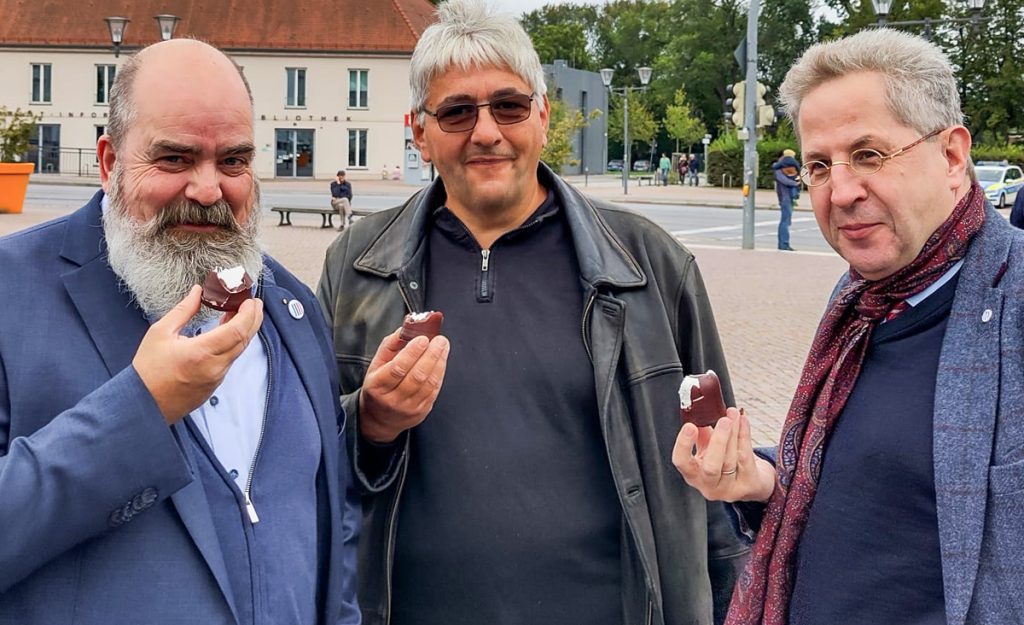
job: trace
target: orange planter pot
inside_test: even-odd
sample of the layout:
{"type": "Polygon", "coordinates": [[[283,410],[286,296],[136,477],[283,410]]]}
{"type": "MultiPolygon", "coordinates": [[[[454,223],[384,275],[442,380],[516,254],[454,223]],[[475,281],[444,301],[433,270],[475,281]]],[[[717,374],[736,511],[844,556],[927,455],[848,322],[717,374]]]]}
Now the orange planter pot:
{"type": "Polygon", "coordinates": [[[35,167],[33,163],[0,163],[0,213],[21,213],[29,181],[29,177],[35,167]]]}

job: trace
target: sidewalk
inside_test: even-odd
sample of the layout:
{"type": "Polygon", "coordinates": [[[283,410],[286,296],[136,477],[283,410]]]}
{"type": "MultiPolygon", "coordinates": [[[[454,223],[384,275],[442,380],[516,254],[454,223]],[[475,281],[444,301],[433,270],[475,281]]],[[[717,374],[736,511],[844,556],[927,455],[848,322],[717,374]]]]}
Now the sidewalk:
{"type": "MultiPolygon", "coordinates": [[[[639,185],[637,180],[631,179],[628,194],[623,194],[621,177],[614,175],[594,176],[566,176],[565,180],[591,196],[618,203],[655,204],[733,208],[743,208],[743,198],[741,190],[706,186],[695,187],[678,185],[662,186],[639,185]]],[[[409,185],[400,181],[382,180],[378,177],[362,179],[356,177],[350,179],[356,192],[361,195],[410,195],[422,187],[416,185],[409,185]]],[[[261,179],[261,186],[264,191],[314,193],[325,192],[331,180],[307,179],[261,179]]],[[[94,177],[80,177],[33,173],[30,184],[46,184],[99,187],[99,179],[94,177]]],[[[758,189],[755,195],[757,209],[778,209],[774,190],[758,189]]],[[[795,210],[809,210],[809,201],[803,200],[795,210]]]]}

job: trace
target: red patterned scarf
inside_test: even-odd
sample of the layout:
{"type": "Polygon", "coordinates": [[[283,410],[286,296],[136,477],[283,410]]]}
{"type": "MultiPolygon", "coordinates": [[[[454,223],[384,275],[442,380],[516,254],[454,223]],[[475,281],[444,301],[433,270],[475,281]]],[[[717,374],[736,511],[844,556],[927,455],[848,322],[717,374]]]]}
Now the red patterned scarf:
{"type": "Polygon", "coordinates": [[[951,266],[965,256],[971,239],[981,229],[985,215],[984,192],[976,183],[946,220],[930,237],[917,257],[908,265],[890,276],[877,281],[866,280],[851,268],[849,281],[834,299],[818,327],[793,400],[783,427],[778,453],[776,488],[767,505],[763,522],[750,559],[737,584],[725,625],[783,625],[787,622],[794,577],[794,558],[816,491],[825,449],[834,426],[858,378],[873,329],[898,303],[925,289],[948,271],[951,266]]]}

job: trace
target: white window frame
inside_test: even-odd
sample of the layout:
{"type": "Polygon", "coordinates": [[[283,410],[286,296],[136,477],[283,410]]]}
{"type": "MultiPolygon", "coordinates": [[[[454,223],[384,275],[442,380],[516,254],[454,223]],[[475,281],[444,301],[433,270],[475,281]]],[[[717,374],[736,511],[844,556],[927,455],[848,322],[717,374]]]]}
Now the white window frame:
{"type": "Polygon", "coordinates": [[[94,104],[99,105],[109,105],[110,99],[110,93],[116,74],[117,66],[112,64],[96,64],[97,74],[97,81],[95,94],[96,98],[94,104]]]}
{"type": "Polygon", "coordinates": [[[31,63],[30,74],[30,104],[52,104],[52,64],[48,63],[31,63]],[[40,79],[39,82],[39,92],[36,94],[35,85],[35,80],[36,68],[39,68],[40,79]]]}
{"type": "Polygon", "coordinates": [[[357,69],[349,69],[348,108],[351,109],[368,109],[369,83],[368,77],[370,69],[357,69]],[[356,86],[356,90],[352,90],[353,78],[355,76],[356,86]],[[363,89],[358,88],[363,86],[363,89]]]}
{"type": "Polygon", "coordinates": [[[286,67],[286,93],[285,104],[286,108],[306,108],[306,74],[307,68],[301,67],[286,67]],[[292,88],[289,88],[289,82],[292,82],[291,76],[294,72],[294,79],[292,88]]]}
{"type": "Polygon", "coordinates": [[[368,155],[368,129],[364,128],[350,128],[348,131],[348,168],[353,169],[367,169],[368,155]],[[364,159],[363,163],[353,162],[353,155],[358,162],[361,146],[364,159]]]}

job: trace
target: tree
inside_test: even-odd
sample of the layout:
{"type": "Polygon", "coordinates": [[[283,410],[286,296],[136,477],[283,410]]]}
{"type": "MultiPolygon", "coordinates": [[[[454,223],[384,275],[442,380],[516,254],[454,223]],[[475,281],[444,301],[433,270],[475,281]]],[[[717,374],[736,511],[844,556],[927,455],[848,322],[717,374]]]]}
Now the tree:
{"type": "MultiPolygon", "coordinates": [[[[652,144],[656,138],[659,126],[654,115],[641,98],[639,92],[632,90],[629,94],[629,120],[628,118],[630,144],[632,153],[632,146],[638,142],[644,146],[652,144]]],[[[623,96],[617,96],[612,99],[608,121],[608,129],[609,137],[621,138],[623,134],[623,96]]],[[[631,164],[626,164],[627,168],[631,164]]]]}
{"type": "Polygon", "coordinates": [[[596,36],[594,28],[598,14],[598,8],[591,6],[563,5],[548,5],[523,15],[521,22],[532,41],[542,63],[549,64],[560,58],[566,60],[571,67],[587,70],[597,70],[596,61],[592,52],[596,36]]]}
{"type": "Polygon", "coordinates": [[[558,173],[564,165],[575,165],[579,163],[571,158],[573,154],[573,140],[579,131],[586,127],[592,119],[601,114],[600,110],[594,109],[587,117],[579,110],[570,107],[556,97],[550,100],[551,107],[547,142],[541,153],[541,159],[558,173]]]}
{"type": "Polygon", "coordinates": [[[691,146],[701,140],[706,132],[706,127],[698,118],[694,117],[684,90],[680,88],[675,92],[674,104],[667,107],[663,124],[668,136],[676,140],[676,152],[680,141],[687,146],[687,152],[692,151],[691,146]]]}
{"type": "Polygon", "coordinates": [[[38,122],[42,116],[34,114],[30,111],[23,111],[19,108],[12,112],[5,107],[0,107],[0,162],[12,162],[20,158],[29,148],[31,138],[38,122]]]}

